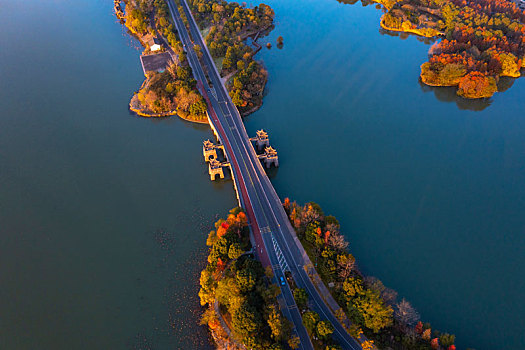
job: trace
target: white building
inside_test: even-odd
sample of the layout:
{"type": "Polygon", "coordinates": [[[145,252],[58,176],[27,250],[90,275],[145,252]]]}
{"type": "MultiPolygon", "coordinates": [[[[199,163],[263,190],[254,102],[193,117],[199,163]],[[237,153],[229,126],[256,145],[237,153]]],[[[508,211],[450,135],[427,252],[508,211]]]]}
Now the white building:
{"type": "Polygon", "coordinates": [[[157,51],[158,51],[162,48],[160,39],[154,38],[150,44],[150,49],[152,52],[157,51]]]}
{"type": "Polygon", "coordinates": [[[516,4],[518,8],[524,11],[525,11],[525,0],[513,0],[516,4]]]}

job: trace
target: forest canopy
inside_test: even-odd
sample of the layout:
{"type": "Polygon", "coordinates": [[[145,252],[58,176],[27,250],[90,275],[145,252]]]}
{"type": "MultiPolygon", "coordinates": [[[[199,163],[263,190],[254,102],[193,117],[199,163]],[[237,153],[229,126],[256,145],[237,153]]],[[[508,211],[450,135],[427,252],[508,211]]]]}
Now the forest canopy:
{"type": "Polygon", "coordinates": [[[262,105],[263,92],[268,75],[262,64],[252,59],[256,52],[244,41],[249,37],[268,32],[273,26],[274,10],[269,6],[262,3],[252,8],[233,2],[228,2],[220,0],[188,0],[195,18],[205,34],[205,40],[211,54],[220,64],[221,75],[227,78],[227,87],[233,103],[237,106],[242,115],[246,115],[254,111],[262,105]]]}
{"type": "Polygon", "coordinates": [[[525,13],[518,8],[514,2],[504,0],[376,0],[385,7],[386,12],[381,19],[381,25],[384,29],[412,33],[427,37],[439,37],[439,40],[429,49],[429,60],[421,65],[421,81],[432,86],[458,86],[457,94],[466,98],[484,98],[492,96],[497,90],[497,83],[500,76],[520,77],[520,69],[525,67],[525,13]]]}

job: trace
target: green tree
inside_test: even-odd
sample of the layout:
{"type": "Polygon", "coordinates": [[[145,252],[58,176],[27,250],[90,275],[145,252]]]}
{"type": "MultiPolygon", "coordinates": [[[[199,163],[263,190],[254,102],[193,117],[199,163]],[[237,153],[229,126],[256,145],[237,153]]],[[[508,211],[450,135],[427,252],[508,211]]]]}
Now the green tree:
{"type": "Polygon", "coordinates": [[[189,112],[193,115],[203,115],[205,114],[207,109],[207,105],[206,104],[201,96],[199,96],[198,100],[194,103],[190,105],[189,110],[189,112]]]}
{"type": "Polygon", "coordinates": [[[321,338],[326,340],[327,339],[331,336],[334,331],[334,328],[332,324],[328,321],[319,321],[316,327],[317,335],[321,338]]]}
{"type": "Polygon", "coordinates": [[[378,293],[371,290],[366,290],[364,294],[353,300],[353,305],[364,321],[364,326],[372,330],[376,333],[380,330],[391,325],[393,320],[392,319],[393,309],[388,305],[385,306],[381,298],[378,293]]]}
{"type": "Polygon", "coordinates": [[[306,328],[310,333],[314,333],[316,329],[317,324],[320,320],[320,317],[316,312],[312,311],[306,311],[302,316],[303,323],[306,328]]]}
{"type": "Polygon", "coordinates": [[[233,312],[243,305],[245,301],[245,297],[241,294],[240,289],[237,284],[234,278],[229,277],[225,277],[219,281],[215,291],[215,296],[221,305],[226,306],[230,312],[233,312]]]}
{"type": "Polygon", "coordinates": [[[443,333],[439,338],[439,344],[440,344],[444,347],[448,347],[454,344],[455,340],[455,335],[446,333],[443,333]]]}
{"type": "Polygon", "coordinates": [[[179,66],[178,68],[177,66],[177,76],[180,80],[185,81],[189,79],[190,75],[190,71],[187,69],[183,67],[179,66]]]}
{"type": "Polygon", "coordinates": [[[256,276],[255,272],[251,269],[247,268],[248,269],[243,269],[238,271],[236,274],[236,280],[241,292],[246,293],[251,291],[255,288],[256,282],[256,276]]]}
{"type": "Polygon", "coordinates": [[[200,283],[201,287],[199,291],[199,296],[201,305],[206,305],[214,300],[214,295],[216,283],[209,271],[205,269],[201,273],[200,279],[200,283]]]}
{"type": "Polygon", "coordinates": [[[233,243],[229,248],[228,253],[228,257],[233,260],[234,260],[240,257],[244,252],[245,251],[241,248],[241,244],[236,242],[237,243],[233,243]]]}
{"type": "Polygon", "coordinates": [[[247,303],[243,303],[234,313],[232,319],[232,326],[235,332],[243,336],[247,336],[252,335],[258,331],[261,327],[261,319],[260,315],[254,307],[247,303]]]}
{"type": "Polygon", "coordinates": [[[299,289],[295,289],[293,293],[295,301],[296,301],[297,305],[299,308],[303,308],[307,306],[308,298],[308,294],[305,289],[301,288],[297,288],[299,289]]]}

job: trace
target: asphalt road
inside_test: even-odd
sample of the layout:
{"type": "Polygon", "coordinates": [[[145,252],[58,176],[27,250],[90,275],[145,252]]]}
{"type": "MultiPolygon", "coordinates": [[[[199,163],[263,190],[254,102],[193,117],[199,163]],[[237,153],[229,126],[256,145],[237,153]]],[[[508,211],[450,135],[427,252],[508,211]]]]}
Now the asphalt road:
{"type": "Polygon", "coordinates": [[[185,0],[181,0],[190,28],[192,41],[176,7],[172,0],[167,0],[170,9],[195,77],[208,104],[211,119],[225,148],[226,156],[231,165],[242,206],[246,209],[250,221],[256,244],[256,252],[263,265],[271,265],[274,270],[275,282],[280,286],[282,295],[281,308],[286,317],[293,322],[296,332],[301,340],[301,349],[314,349],[302,321],[290,288],[287,283],[283,286],[278,282],[281,277],[285,278],[283,269],[279,264],[275,247],[272,237],[274,238],[288,265],[295,283],[300,287],[306,289],[309,295],[309,306],[320,314],[321,318],[328,320],[335,326],[334,337],[344,349],[361,349],[357,342],[349,335],[333,314],[317,291],[303,267],[305,261],[298,246],[293,229],[283,208],[281,201],[270,182],[254,150],[240,116],[221,80],[211,56],[204,43],[193,17],[185,0]],[[212,86],[210,87],[202,66],[193,49],[194,43],[199,45],[203,54],[202,60],[207,70],[212,86]]]}

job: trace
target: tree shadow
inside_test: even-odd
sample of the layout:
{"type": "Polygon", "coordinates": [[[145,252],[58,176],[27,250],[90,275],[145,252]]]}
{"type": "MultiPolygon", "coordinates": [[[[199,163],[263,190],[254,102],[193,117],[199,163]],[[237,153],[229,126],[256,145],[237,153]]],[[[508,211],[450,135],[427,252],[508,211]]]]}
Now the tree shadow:
{"type": "Polygon", "coordinates": [[[429,86],[425,84],[419,80],[419,84],[422,91],[426,93],[433,92],[435,96],[439,101],[444,102],[454,102],[460,110],[482,111],[491,105],[493,101],[492,98],[474,99],[467,99],[457,95],[456,93],[457,89],[456,87],[439,87],[429,86]]]}
{"type": "MultiPolygon", "coordinates": [[[[506,91],[511,88],[514,83],[516,79],[517,78],[507,77],[500,77],[500,78],[497,84],[498,92],[502,92],[506,91]]],[[[522,73],[523,75],[523,71],[522,69],[522,73]]]]}

